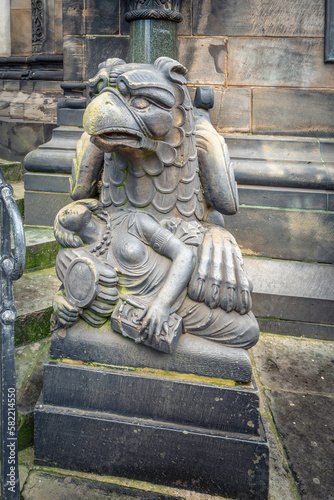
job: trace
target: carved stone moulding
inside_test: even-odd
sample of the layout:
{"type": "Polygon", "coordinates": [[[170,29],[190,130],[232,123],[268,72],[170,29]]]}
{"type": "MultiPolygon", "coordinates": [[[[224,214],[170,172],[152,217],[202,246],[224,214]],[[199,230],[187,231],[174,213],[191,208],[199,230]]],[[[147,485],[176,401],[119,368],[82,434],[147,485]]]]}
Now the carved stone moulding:
{"type": "Polygon", "coordinates": [[[44,4],[43,0],[31,0],[32,18],[32,49],[33,53],[37,53],[42,51],[44,42],[46,41],[45,26],[44,4]]]}
{"type": "Polygon", "coordinates": [[[125,19],[129,22],[137,20],[144,20],[148,19],[161,20],[167,20],[177,22],[182,22],[183,17],[179,10],[180,10],[180,0],[128,0],[127,5],[128,10],[125,15],[125,19]]]}

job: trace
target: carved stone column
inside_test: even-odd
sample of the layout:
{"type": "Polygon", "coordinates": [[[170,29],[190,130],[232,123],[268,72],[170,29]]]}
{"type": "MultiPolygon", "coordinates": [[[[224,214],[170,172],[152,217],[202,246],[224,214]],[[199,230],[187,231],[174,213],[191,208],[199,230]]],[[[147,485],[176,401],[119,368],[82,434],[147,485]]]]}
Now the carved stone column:
{"type": "Polygon", "coordinates": [[[10,18],[10,0],[0,0],[0,13],[1,11],[0,20],[0,57],[9,57],[11,54],[11,41],[10,18]]]}
{"type": "Polygon", "coordinates": [[[128,10],[125,16],[126,20],[131,23],[130,28],[130,58],[131,62],[147,63],[153,63],[155,59],[161,56],[165,56],[177,59],[177,23],[182,22],[182,15],[180,11],[181,0],[128,0],[127,4],[128,10]]]}

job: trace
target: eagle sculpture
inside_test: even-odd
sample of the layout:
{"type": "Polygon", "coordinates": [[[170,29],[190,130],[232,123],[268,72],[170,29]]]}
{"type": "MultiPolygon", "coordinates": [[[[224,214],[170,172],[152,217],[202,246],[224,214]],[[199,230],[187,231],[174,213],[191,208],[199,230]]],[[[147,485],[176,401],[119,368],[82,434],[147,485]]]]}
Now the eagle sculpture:
{"type": "Polygon", "coordinates": [[[258,339],[258,326],[251,309],[251,284],[243,269],[241,253],[232,235],[224,229],[223,214],[232,215],[238,211],[237,185],[225,141],[213,128],[207,109],[193,106],[187,89],[184,66],[171,58],[161,57],[152,64],[128,64],[119,59],[109,59],[100,65],[97,75],[89,81],[91,100],[84,114],[84,132],[78,144],[72,170],[71,195],[74,202],[59,212],[55,224],[55,235],[61,246],[56,265],[58,276],[63,284],[54,301],[55,318],[60,325],[70,326],[80,317],[94,326],[99,326],[117,311],[117,318],[128,304],[140,310],[136,317],[137,339],[158,349],[171,324],[181,318],[184,331],[233,347],[250,348],[258,339]]]}

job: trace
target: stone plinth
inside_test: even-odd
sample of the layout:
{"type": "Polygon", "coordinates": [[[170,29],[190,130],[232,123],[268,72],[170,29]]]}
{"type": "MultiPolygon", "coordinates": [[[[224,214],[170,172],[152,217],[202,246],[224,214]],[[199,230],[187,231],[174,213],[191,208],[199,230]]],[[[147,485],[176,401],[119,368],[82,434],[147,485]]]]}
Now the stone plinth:
{"type": "Polygon", "coordinates": [[[52,465],[95,473],[116,475],[168,485],[181,484],[188,489],[236,498],[266,499],[268,492],[268,446],[261,421],[257,388],[251,380],[251,365],[246,351],[224,347],[189,335],[182,335],[174,355],[168,355],[137,344],[112,331],[109,323],[98,330],[81,322],[66,331],[62,330],[53,335],[50,351],[50,359],[45,363],[43,394],[35,409],[35,458],[39,464],[52,465]]]}

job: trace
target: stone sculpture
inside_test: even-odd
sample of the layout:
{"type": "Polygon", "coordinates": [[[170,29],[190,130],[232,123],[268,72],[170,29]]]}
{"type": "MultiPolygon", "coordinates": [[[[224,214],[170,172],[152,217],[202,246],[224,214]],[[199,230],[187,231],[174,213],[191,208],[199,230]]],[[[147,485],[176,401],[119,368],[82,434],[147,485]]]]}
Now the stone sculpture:
{"type": "Polygon", "coordinates": [[[243,269],[241,253],[232,235],[224,229],[223,214],[234,214],[238,208],[237,188],[232,167],[224,140],[211,125],[208,109],[212,98],[209,90],[200,89],[193,108],[186,85],[185,68],[173,59],[161,57],[152,64],[127,64],[119,59],[109,59],[100,65],[98,73],[89,83],[92,100],[85,111],[84,129],[73,165],[71,187],[73,202],[58,213],[55,224],[55,237],[62,247],[57,257],[56,268],[62,286],[54,301],[54,328],[72,326],[80,317],[97,328],[110,318],[113,328],[156,349],[171,353],[183,329],[188,333],[232,347],[249,348],[258,340],[258,326],[251,309],[251,285],[243,269]]]}

